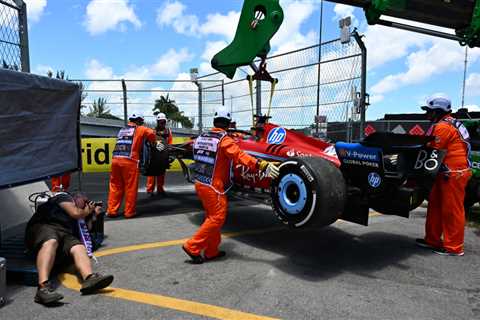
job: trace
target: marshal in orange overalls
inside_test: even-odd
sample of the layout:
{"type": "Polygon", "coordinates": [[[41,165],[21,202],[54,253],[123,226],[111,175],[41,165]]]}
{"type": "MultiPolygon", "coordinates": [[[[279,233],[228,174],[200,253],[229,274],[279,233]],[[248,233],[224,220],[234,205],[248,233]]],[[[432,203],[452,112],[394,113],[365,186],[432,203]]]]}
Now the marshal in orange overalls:
{"type": "Polygon", "coordinates": [[[194,153],[196,164],[200,163],[200,170],[204,169],[203,173],[198,171],[194,172],[195,184],[195,188],[198,195],[206,212],[204,223],[192,238],[185,243],[184,248],[189,251],[192,255],[199,256],[203,250],[206,258],[216,257],[219,253],[218,247],[221,241],[221,229],[225,221],[227,213],[227,198],[226,193],[231,185],[231,171],[232,163],[241,164],[248,167],[252,170],[256,170],[258,166],[258,160],[242,151],[231,137],[229,137],[223,129],[217,128],[213,128],[210,132],[197,138],[197,143],[202,136],[208,139],[217,139],[218,144],[212,143],[199,153],[194,153]],[[210,155],[207,151],[211,151],[210,155]]]}
{"type": "Polygon", "coordinates": [[[143,141],[146,139],[153,143],[155,142],[155,132],[151,129],[143,126],[139,126],[132,122],[129,122],[127,127],[120,130],[118,137],[116,146],[113,155],[109,189],[109,195],[107,215],[111,217],[117,216],[123,198],[125,195],[125,217],[130,218],[136,216],[136,205],[138,189],[139,170],[138,165],[140,157],[141,148],[143,147],[143,141]]]}
{"type": "MultiPolygon", "coordinates": [[[[155,190],[155,183],[157,186],[157,192],[159,193],[163,193],[164,191],[165,178],[165,174],[156,177],[152,176],[148,176],[147,178],[147,182],[146,189],[147,193],[153,193],[155,190]]],[[[173,138],[171,131],[171,130],[167,128],[167,129],[160,131],[156,130],[156,137],[157,141],[162,143],[165,145],[172,144],[173,138]]]]}
{"type": "Polygon", "coordinates": [[[447,151],[443,164],[445,170],[439,173],[434,184],[429,197],[426,224],[426,233],[425,242],[430,245],[437,248],[443,248],[449,252],[456,253],[463,253],[464,247],[464,238],[465,216],[464,208],[465,188],[471,176],[471,172],[469,168],[468,158],[469,146],[467,141],[462,136],[462,132],[458,128],[461,124],[448,114],[438,122],[431,130],[431,135],[435,136],[435,141],[431,143],[431,147],[438,149],[442,149],[447,151]]]}
{"type": "Polygon", "coordinates": [[[70,185],[71,177],[71,173],[67,173],[61,176],[52,177],[51,182],[52,188],[51,186],[51,191],[54,192],[64,191],[68,191],[70,185]]]}

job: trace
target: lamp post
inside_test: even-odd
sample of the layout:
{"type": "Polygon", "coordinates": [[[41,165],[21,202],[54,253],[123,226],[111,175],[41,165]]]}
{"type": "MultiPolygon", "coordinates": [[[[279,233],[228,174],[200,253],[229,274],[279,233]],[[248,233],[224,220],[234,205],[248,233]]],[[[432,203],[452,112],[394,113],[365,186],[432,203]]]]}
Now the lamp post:
{"type": "Polygon", "coordinates": [[[198,68],[191,68],[190,71],[190,78],[193,83],[197,86],[198,90],[198,125],[199,133],[201,133],[203,129],[203,119],[202,115],[203,111],[202,87],[202,85],[198,80],[198,68]]]}

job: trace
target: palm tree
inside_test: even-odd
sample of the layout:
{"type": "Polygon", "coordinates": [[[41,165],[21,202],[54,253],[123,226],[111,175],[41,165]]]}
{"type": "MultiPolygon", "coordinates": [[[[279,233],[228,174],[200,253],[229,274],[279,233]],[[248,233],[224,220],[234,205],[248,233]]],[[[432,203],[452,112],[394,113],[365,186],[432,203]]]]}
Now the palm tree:
{"type": "Polygon", "coordinates": [[[110,119],[121,120],[121,119],[115,116],[110,113],[110,109],[106,106],[108,101],[104,98],[98,98],[98,99],[94,101],[92,107],[90,107],[90,112],[86,115],[89,117],[93,117],[106,119],[110,119]]]}
{"type": "Polygon", "coordinates": [[[168,119],[176,123],[180,123],[184,128],[193,128],[193,124],[189,118],[183,115],[183,112],[180,111],[175,101],[170,99],[168,93],[167,96],[160,96],[160,98],[155,101],[155,105],[152,110],[155,116],[159,113],[164,113],[168,119]]]}

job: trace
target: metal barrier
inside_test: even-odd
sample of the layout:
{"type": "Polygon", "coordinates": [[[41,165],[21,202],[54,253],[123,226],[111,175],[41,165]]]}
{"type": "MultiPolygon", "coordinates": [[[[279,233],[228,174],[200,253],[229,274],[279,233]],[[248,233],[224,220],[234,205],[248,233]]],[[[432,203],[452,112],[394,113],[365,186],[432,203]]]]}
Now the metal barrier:
{"type": "MultiPolygon", "coordinates": [[[[213,119],[214,108],[223,102],[230,109],[239,129],[248,129],[252,124],[252,114],[259,113],[270,114],[273,122],[289,128],[302,129],[308,132],[316,128],[315,118],[319,123],[319,136],[327,137],[327,129],[330,122],[357,123],[361,122],[365,107],[366,50],[356,32],[351,42],[343,45],[339,39],[322,43],[321,48],[321,61],[319,65],[320,47],[317,45],[269,57],[267,61],[267,68],[272,75],[279,80],[273,98],[271,110],[269,106],[271,91],[268,84],[258,82],[254,84],[253,97],[249,91],[249,84],[246,78],[247,72],[245,68],[240,68],[234,80],[224,82],[220,91],[220,84],[204,87],[202,94],[203,111],[202,116],[202,123],[211,124],[213,119]],[[221,92],[225,96],[220,96],[217,92],[221,92]]],[[[214,79],[222,79],[223,75],[216,73],[198,78],[202,81],[214,79]]],[[[345,136],[344,140],[353,140],[350,132],[344,127],[341,133],[345,136]]]]}
{"type": "Polygon", "coordinates": [[[0,67],[18,71],[30,72],[28,39],[27,10],[26,4],[21,0],[0,0],[0,61],[1,65],[0,67]]]}
{"type": "MultiPolygon", "coordinates": [[[[193,82],[189,80],[156,80],[114,79],[71,79],[70,81],[81,83],[83,88],[82,103],[82,111],[83,115],[87,115],[92,112],[94,107],[98,107],[99,98],[103,100],[104,104],[101,111],[107,114],[104,118],[111,118],[124,120],[126,122],[130,113],[140,113],[144,115],[146,123],[153,126],[156,122],[152,111],[156,103],[162,96],[174,101],[180,112],[190,119],[196,129],[201,127],[200,118],[198,117],[201,107],[199,104],[201,94],[201,89],[193,82]]],[[[203,80],[198,82],[205,86],[211,86],[222,82],[222,80],[203,80]]],[[[180,125],[173,121],[170,125],[175,128],[180,125]]],[[[221,95],[222,88],[220,85],[217,94],[221,95]]]]}

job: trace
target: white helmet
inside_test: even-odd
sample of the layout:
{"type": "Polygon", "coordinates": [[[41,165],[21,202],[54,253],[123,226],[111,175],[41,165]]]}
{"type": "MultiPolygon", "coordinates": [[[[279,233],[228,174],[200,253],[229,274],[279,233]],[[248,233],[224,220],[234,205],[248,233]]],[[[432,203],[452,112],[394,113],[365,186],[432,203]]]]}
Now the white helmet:
{"type": "Polygon", "coordinates": [[[447,112],[451,112],[451,104],[452,104],[450,99],[447,95],[440,93],[432,95],[428,98],[426,102],[427,106],[422,106],[421,108],[426,111],[429,110],[439,110],[437,109],[447,112]]]}
{"type": "Polygon", "coordinates": [[[231,122],[232,118],[230,113],[225,106],[221,106],[217,108],[215,113],[214,116],[214,120],[221,118],[226,119],[231,122]]]}
{"type": "Polygon", "coordinates": [[[139,119],[143,121],[144,119],[143,115],[142,115],[138,113],[134,113],[130,115],[129,120],[133,121],[134,120],[139,120],[139,119]]]}
{"type": "Polygon", "coordinates": [[[168,120],[165,114],[164,113],[160,113],[156,116],[156,120],[158,121],[163,120],[167,121],[168,120]]]}

